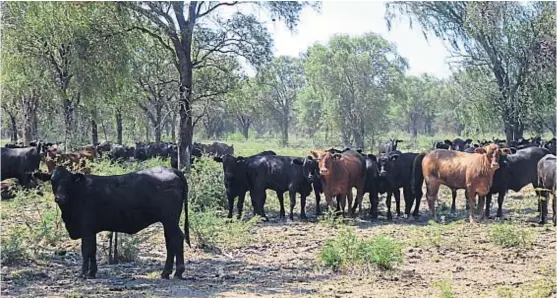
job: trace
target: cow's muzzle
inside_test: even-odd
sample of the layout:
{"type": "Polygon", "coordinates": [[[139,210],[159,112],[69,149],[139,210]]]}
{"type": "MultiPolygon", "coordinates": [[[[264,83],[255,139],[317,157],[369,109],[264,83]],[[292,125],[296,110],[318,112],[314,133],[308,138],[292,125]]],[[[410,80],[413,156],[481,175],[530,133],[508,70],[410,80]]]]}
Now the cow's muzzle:
{"type": "Polygon", "coordinates": [[[379,173],[380,178],[381,177],[383,177],[387,176],[387,172],[383,170],[382,169],[379,173]]]}
{"type": "Polygon", "coordinates": [[[320,169],[320,175],[327,175],[328,174],[328,170],[326,169],[320,169]]]}
{"type": "Polygon", "coordinates": [[[499,163],[491,163],[491,169],[496,170],[500,168],[500,167],[499,163]]]}

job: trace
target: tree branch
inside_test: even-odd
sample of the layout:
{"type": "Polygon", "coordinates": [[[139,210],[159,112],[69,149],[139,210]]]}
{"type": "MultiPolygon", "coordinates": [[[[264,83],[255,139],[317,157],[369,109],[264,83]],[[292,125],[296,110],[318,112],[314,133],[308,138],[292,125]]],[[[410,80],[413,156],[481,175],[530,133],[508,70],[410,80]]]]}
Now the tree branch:
{"type": "Polygon", "coordinates": [[[238,1],[234,1],[231,3],[227,2],[223,2],[219,3],[212,7],[210,7],[204,12],[200,14],[198,9],[197,18],[199,18],[204,17],[216,9],[221,6],[234,6],[240,2],[238,1]]]}

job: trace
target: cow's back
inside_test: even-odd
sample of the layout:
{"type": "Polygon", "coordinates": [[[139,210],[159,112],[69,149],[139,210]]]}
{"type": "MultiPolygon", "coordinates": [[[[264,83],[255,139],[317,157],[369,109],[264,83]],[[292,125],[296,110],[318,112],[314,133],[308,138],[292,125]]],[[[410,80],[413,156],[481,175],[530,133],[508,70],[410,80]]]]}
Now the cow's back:
{"type": "Polygon", "coordinates": [[[537,170],[539,187],[550,190],[555,192],[557,187],[557,176],[556,172],[557,164],[556,166],[557,161],[556,156],[551,154],[545,156],[538,162],[537,166],[537,170]]]}
{"type": "Polygon", "coordinates": [[[494,181],[492,191],[494,190],[503,191],[509,189],[516,191],[520,191],[522,188],[531,183],[536,186],[538,181],[537,168],[538,163],[542,158],[550,153],[548,149],[537,147],[531,147],[519,150],[515,154],[507,155],[507,166],[497,171],[494,176],[494,181]]]}
{"type": "MultiPolygon", "coordinates": [[[[453,188],[466,188],[466,182],[467,170],[471,167],[475,167],[474,163],[479,162],[477,158],[472,158],[473,155],[452,150],[436,149],[425,155],[422,161],[422,170],[425,180],[436,179],[440,180],[441,183],[453,188]]],[[[479,154],[476,156],[481,158],[479,154]]]]}

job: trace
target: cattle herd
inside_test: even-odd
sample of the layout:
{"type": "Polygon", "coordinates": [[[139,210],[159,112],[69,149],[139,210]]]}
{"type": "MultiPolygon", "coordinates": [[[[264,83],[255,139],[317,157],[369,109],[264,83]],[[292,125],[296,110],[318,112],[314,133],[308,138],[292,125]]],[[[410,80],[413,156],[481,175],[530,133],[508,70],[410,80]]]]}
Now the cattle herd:
{"type": "MultiPolygon", "coordinates": [[[[464,188],[470,223],[475,222],[475,208],[479,210],[480,220],[489,217],[492,195],[498,194],[497,217],[503,217],[502,206],[507,190],[518,191],[532,183],[539,198],[540,224],[546,223],[547,204],[552,194],[553,224],[556,225],[556,172],[556,138],[547,141],[540,138],[522,139],[508,143],[498,139],[478,141],[457,139],[434,142],[431,149],[424,152],[402,152],[396,148],[402,140],[391,139],[381,144],[378,155],[348,148],[341,150],[333,148],[322,151],[311,151],[307,157],[281,156],[272,151],[264,151],[248,157],[234,156],[234,147],[218,142],[209,145],[194,143],[191,149],[192,163],[203,155],[209,155],[223,166],[225,187],[228,203],[228,218],[233,217],[234,202],[237,197],[237,217],[241,217],[246,194],[249,190],[254,213],[267,220],[265,212],[266,190],[275,190],[280,205],[279,220],[285,220],[284,193],[288,192],[290,201],[289,218],[294,221],[296,194],[300,194],[300,219],[306,219],[306,200],[313,190],[316,200],[315,214],[320,215],[320,200],[323,195],[329,209],[335,210],[337,214],[352,216],[363,215],[362,206],[364,195],[369,194],[371,219],[378,219],[379,194],[386,194],[387,219],[392,219],[391,198],[395,198],[396,216],[418,217],[424,181],[426,191],[425,195],[431,216],[437,220],[435,207],[440,185],[445,185],[452,190],[451,212],[455,212],[456,191],[464,188]],[[405,204],[404,212],[400,206],[400,191],[402,187],[405,204]],[[356,187],[356,198],[352,195],[356,187]]],[[[97,272],[96,257],[96,233],[106,231],[134,234],[156,222],[163,224],[167,255],[161,278],[169,278],[176,259],[175,278],[181,278],[184,271],[184,239],[189,246],[188,195],[188,183],[183,173],[177,169],[177,145],[172,143],[150,144],[137,143],[134,148],[107,142],[82,147],[76,152],[62,153],[57,144],[36,141],[26,147],[12,144],[1,148],[2,199],[6,188],[14,185],[6,179],[12,179],[26,187],[34,187],[35,180],[50,181],[55,200],[61,211],[62,218],[71,239],[82,239],[82,277],[94,278],[97,272]],[[130,160],[144,160],[154,157],[170,159],[172,168],[158,167],[116,176],[92,176],[86,162],[104,156],[115,162],[130,160]],[[184,232],[178,227],[182,210],[185,214],[184,232]],[[45,164],[48,172],[39,172],[41,159],[45,164]]]]}

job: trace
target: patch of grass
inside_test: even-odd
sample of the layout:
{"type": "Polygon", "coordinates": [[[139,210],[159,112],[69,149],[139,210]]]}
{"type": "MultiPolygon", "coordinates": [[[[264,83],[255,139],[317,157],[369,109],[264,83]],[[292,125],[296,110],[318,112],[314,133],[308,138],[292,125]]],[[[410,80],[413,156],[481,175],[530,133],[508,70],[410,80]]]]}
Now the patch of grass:
{"type": "Polygon", "coordinates": [[[134,235],[130,235],[123,233],[118,233],[118,262],[132,262],[138,260],[139,250],[139,245],[143,242],[140,236],[134,235]]]}
{"type": "Polygon", "coordinates": [[[359,239],[355,234],[351,228],[345,227],[340,230],[339,234],[335,239],[327,241],[319,253],[318,257],[323,265],[337,271],[346,271],[350,269],[355,269],[375,264],[382,269],[392,269],[394,265],[403,261],[402,247],[400,243],[381,235],[375,236],[368,240],[359,239]]]}
{"type": "Polygon", "coordinates": [[[452,284],[450,281],[446,280],[441,280],[443,281],[438,281],[433,283],[432,286],[436,288],[440,291],[439,297],[444,298],[451,298],[456,297],[456,295],[453,290],[452,288],[452,284]]]}
{"type": "Polygon", "coordinates": [[[8,235],[0,237],[1,249],[1,263],[4,265],[11,265],[19,263],[25,261],[29,256],[27,252],[25,243],[27,237],[25,229],[21,227],[17,227],[12,229],[8,235]]]}
{"type": "Polygon", "coordinates": [[[528,230],[510,225],[511,224],[496,224],[491,227],[489,236],[490,240],[494,243],[500,246],[505,248],[518,247],[529,247],[533,244],[532,234],[528,230]]]}
{"type": "Polygon", "coordinates": [[[499,286],[496,290],[497,297],[500,298],[512,298],[514,297],[513,294],[515,291],[512,287],[508,286],[499,286]]]}
{"type": "Polygon", "coordinates": [[[191,212],[190,223],[191,230],[196,240],[198,247],[203,249],[220,248],[240,248],[248,245],[251,241],[250,233],[253,228],[261,219],[257,216],[252,218],[248,221],[240,220],[230,220],[218,215],[214,211],[196,212],[191,212]]]}

